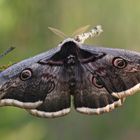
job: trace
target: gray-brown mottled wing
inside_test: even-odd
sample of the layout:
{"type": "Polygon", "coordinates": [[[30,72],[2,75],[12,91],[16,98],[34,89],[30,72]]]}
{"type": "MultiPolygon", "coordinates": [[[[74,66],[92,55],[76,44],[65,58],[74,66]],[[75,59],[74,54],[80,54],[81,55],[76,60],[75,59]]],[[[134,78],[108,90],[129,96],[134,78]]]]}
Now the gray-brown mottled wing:
{"type": "Polygon", "coordinates": [[[82,62],[81,67],[83,71],[81,75],[78,76],[82,77],[80,81],[78,82],[77,89],[76,93],[74,97],[74,101],[75,107],[77,111],[89,114],[99,114],[104,112],[108,112],[115,108],[116,106],[120,106],[123,102],[125,98],[126,97],[131,95],[140,90],[140,53],[118,49],[113,49],[96,47],[86,46],[84,45],[80,48],[91,53],[102,53],[106,54],[102,58],[89,62],[83,64],[82,62]]]}
{"type": "Polygon", "coordinates": [[[82,113],[89,114],[101,114],[107,112],[109,112],[116,108],[116,107],[121,106],[125,99],[126,98],[118,99],[118,98],[113,96],[104,88],[102,84],[99,80],[98,77],[94,71],[92,72],[89,70],[88,70],[87,66],[84,66],[84,65],[78,68],[81,70],[78,70],[83,72],[78,73],[77,77],[82,77],[77,81],[77,85],[76,90],[74,94],[74,105],[77,111],[82,113]]]}
{"type": "Polygon", "coordinates": [[[106,54],[105,56],[98,60],[87,64],[83,64],[93,73],[97,73],[96,74],[102,83],[104,87],[109,93],[115,97],[120,98],[126,97],[132,95],[138,91],[140,90],[140,53],[135,52],[131,51],[127,51],[122,49],[116,49],[102,48],[98,47],[96,48],[88,46],[82,46],[82,50],[83,49],[87,51],[99,53],[103,53],[106,54]]]}
{"type": "Polygon", "coordinates": [[[36,108],[40,105],[39,109],[42,110],[43,108],[44,107],[40,106],[43,102],[47,100],[48,101],[46,110],[51,111],[56,111],[61,110],[67,108],[69,108],[70,100],[70,95],[64,80],[63,79],[63,68],[58,66],[43,65],[40,61],[40,60],[45,59],[43,58],[48,59],[60,50],[60,47],[55,48],[47,52],[40,54],[36,56],[22,61],[18,63],[13,65],[0,73],[0,106],[14,106],[27,109],[32,109],[36,108]],[[60,89],[60,84],[63,85],[60,89]],[[62,99],[65,98],[67,99],[62,99]],[[47,107],[49,106],[50,108],[47,107]]]}
{"type": "Polygon", "coordinates": [[[48,94],[47,95],[42,104],[36,108],[35,109],[27,110],[29,113],[35,116],[40,117],[52,118],[65,115],[69,113],[70,111],[70,95],[68,81],[66,80],[68,80],[66,75],[67,75],[64,70],[62,66],[62,68],[58,66],[57,68],[56,66],[57,71],[59,71],[56,76],[57,77],[55,81],[55,86],[53,90],[48,94]]]}

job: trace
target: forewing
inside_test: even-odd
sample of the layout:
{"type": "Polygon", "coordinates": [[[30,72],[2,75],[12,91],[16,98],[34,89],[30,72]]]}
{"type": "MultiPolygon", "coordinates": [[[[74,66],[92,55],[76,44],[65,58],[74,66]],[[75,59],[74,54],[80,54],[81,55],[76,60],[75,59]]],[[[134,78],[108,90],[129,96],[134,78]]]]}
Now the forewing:
{"type": "Polygon", "coordinates": [[[82,49],[89,51],[92,53],[103,53],[106,55],[105,56],[95,61],[84,64],[84,65],[91,73],[95,73],[98,77],[102,83],[104,87],[108,92],[109,94],[114,96],[118,98],[123,98],[132,95],[138,91],[140,90],[140,53],[118,49],[98,48],[99,47],[96,48],[88,46],[82,46],[82,49]],[[125,62],[125,64],[123,67],[123,63],[125,62]],[[120,59],[124,61],[119,61],[120,59]]]}
{"type": "MultiPolygon", "coordinates": [[[[51,93],[54,89],[55,85],[56,85],[60,75],[58,74],[60,70],[60,68],[56,66],[43,65],[38,62],[44,58],[48,59],[52,56],[57,52],[58,52],[60,48],[58,47],[54,49],[36,56],[25,60],[18,63],[12,66],[0,73],[0,106],[7,106],[7,105],[20,107],[23,108],[35,108],[41,104],[49,93],[51,93]],[[21,75],[24,71],[29,71],[31,75],[31,77],[26,80],[21,79],[21,75]]],[[[26,78],[26,74],[25,72],[25,76],[26,78]]]]}

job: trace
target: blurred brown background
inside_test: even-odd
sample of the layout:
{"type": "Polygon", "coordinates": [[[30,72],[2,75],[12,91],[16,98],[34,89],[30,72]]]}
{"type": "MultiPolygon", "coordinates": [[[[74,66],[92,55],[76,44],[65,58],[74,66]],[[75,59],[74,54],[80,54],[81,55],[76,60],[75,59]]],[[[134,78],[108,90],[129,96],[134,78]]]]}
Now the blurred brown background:
{"type": "MultiPolygon", "coordinates": [[[[115,0],[117,1],[109,0],[105,1],[101,0],[23,0],[0,0],[0,52],[2,52],[12,45],[16,46],[15,50],[4,58],[0,60],[0,65],[5,64],[10,62],[8,61],[17,62],[47,50],[56,46],[62,39],[58,37],[48,30],[49,26],[58,28],[67,34],[70,35],[79,27],[89,24],[93,26],[100,24],[103,26],[104,32],[97,38],[89,40],[85,43],[99,45],[109,47],[123,48],[133,50],[140,51],[140,0],[115,0]]],[[[110,113],[99,116],[91,116],[79,114],[72,109],[72,112],[67,116],[55,119],[42,119],[31,116],[24,110],[12,107],[6,107],[0,108],[0,140],[102,140],[127,140],[129,139],[140,140],[140,95],[138,94],[128,98],[127,99],[123,107],[117,109],[110,113]]]]}

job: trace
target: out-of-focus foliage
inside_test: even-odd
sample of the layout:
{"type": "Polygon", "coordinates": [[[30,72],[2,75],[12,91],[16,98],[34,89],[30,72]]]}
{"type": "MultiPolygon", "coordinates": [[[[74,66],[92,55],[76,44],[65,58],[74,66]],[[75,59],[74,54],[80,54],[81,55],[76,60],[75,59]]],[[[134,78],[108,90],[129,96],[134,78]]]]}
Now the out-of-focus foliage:
{"type": "MultiPolygon", "coordinates": [[[[85,43],[96,44],[111,47],[123,48],[127,49],[140,51],[140,0],[115,0],[117,1],[109,0],[105,1],[101,0],[23,0],[0,0],[0,53],[7,49],[10,46],[16,46],[15,50],[4,58],[0,59],[0,65],[6,64],[10,62],[17,62],[21,60],[47,50],[57,45],[61,39],[48,30],[49,26],[57,28],[70,35],[78,28],[89,24],[93,26],[100,24],[103,26],[104,32],[100,37],[88,41],[85,43]]],[[[74,139],[79,140],[119,140],[117,139],[124,140],[131,139],[140,140],[140,95],[137,94],[127,99],[123,107],[117,109],[111,113],[98,116],[88,116],[79,114],[73,111],[67,116],[55,119],[41,119],[31,116],[23,110],[12,107],[6,107],[0,108],[0,140],[66,140],[70,140],[74,139]]]]}

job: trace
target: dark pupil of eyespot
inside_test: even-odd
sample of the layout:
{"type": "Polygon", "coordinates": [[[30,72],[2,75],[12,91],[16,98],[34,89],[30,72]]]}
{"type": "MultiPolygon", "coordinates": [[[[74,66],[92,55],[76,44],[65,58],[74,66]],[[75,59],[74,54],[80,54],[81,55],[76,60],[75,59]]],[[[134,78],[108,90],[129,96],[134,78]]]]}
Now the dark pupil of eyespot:
{"type": "Polygon", "coordinates": [[[100,80],[96,78],[95,80],[97,85],[100,86],[102,86],[102,84],[100,80]]]}
{"type": "Polygon", "coordinates": [[[121,67],[125,65],[125,62],[122,60],[118,60],[117,64],[120,68],[121,67]]]}
{"type": "Polygon", "coordinates": [[[26,71],[27,72],[23,72],[22,74],[22,78],[25,79],[29,77],[30,75],[30,73],[26,71]]]}
{"type": "Polygon", "coordinates": [[[92,80],[93,84],[98,88],[103,88],[103,85],[101,81],[99,81],[101,80],[96,77],[93,77],[92,80]]]}

